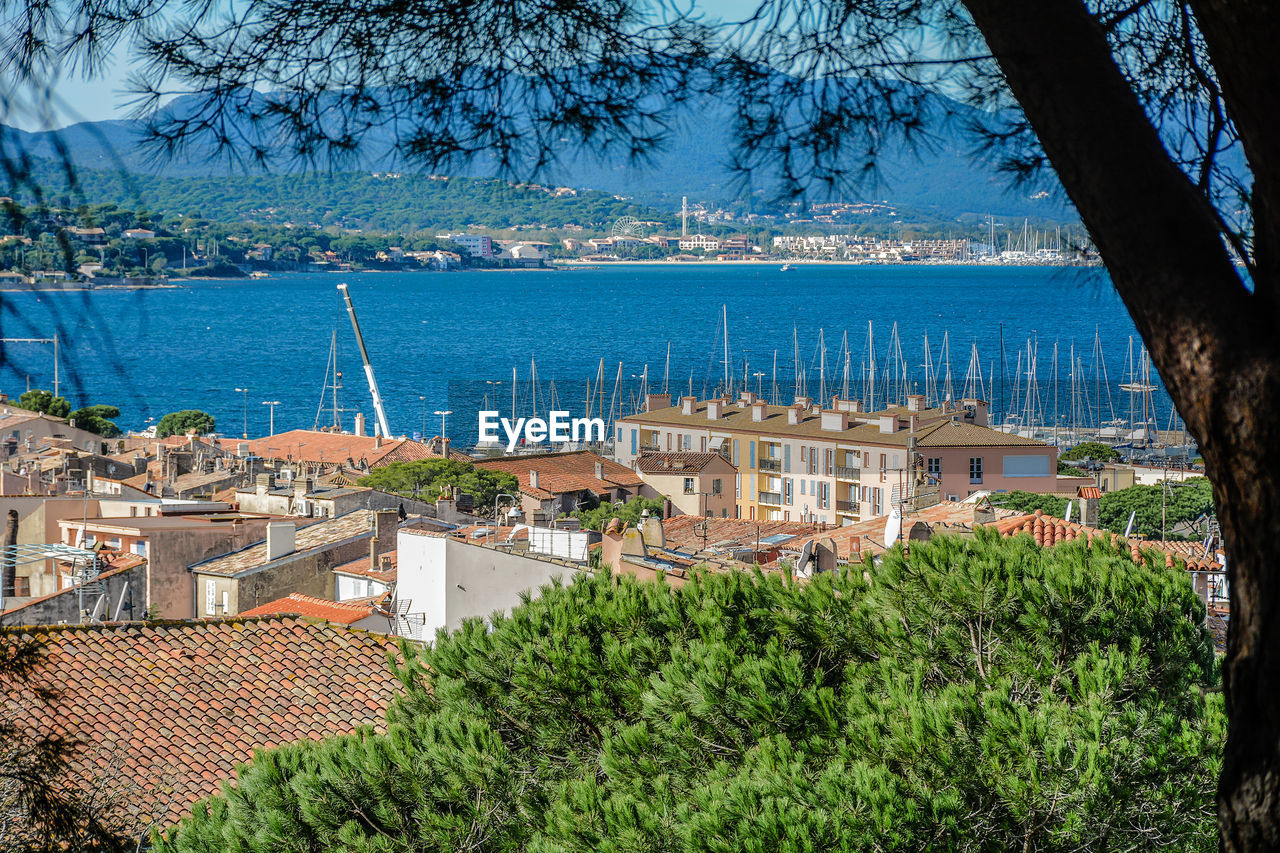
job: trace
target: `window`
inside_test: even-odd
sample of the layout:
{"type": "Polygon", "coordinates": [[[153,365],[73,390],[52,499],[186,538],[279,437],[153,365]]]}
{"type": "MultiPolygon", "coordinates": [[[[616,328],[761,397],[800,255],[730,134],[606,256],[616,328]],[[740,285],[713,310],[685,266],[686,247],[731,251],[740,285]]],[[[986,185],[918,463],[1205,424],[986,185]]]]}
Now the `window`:
{"type": "Polygon", "coordinates": [[[740,500],[741,497],[741,474],[735,474],[735,497],[740,500]]]}
{"type": "Polygon", "coordinates": [[[732,461],[735,467],[739,465],[739,440],[734,439],[732,445],[732,461]]]}
{"type": "Polygon", "coordinates": [[[983,457],[973,457],[969,459],[970,477],[970,484],[979,484],[983,482],[983,457]]]}
{"type": "Polygon", "coordinates": [[[783,448],[783,469],[784,473],[790,473],[790,457],[791,459],[790,445],[786,444],[783,448]]]}
{"type": "Polygon", "coordinates": [[[687,434],[683,436],[684,440],[683,449],[687,451],[691,450],[692,442],[692,434],[687,434]]]}
{"type": "Polygon", "coordinates": [[[825,453],[825,467],[823,473],[825,475],[830,475],[833,473],[835,465],[834,460],[835,451],[832,449],[827,449],[825,453]]]}
{"type": "Polygon", "coordinates": [[[800,447],[800,461],[802,465],[806,463],[807,458],[806,453],[806,446],[802,445],[800,447]]]}
{"type": "Polygon", "coordinates": [[[800,480],[800,495],[805,497],[806,493],[806,481],[803,479],[800,480]]]}
{"type": "Polygon", "coordinates": [[[207,615],[211,616],[215,614],[217,599],[217,593],[216,584],[213,579],[206,579],[205,585],[206,597],[205,610],[207,615]]]}
{"type": "Polygon", "coordinates": [[[749,468],[756,468],[756,444],[754,440],[749,442],[749,468]]]}
{"type": "Polygon", "coordinates": [[[144,541],[139,541],[134,544],[134,554],[145,557],[147,553],[147,543],[144,541]]]}
{"type": "Polygon", "coordinates": [[[872,512],[873,516],[878,516],[882,514],[883,504],[883,489],[879,488],[875,488],[871,490],[872,494],[872,512]]]}
{"type": "Polygon", "coordinates": [[[637,454],[638,450],[638,429],[631,429],[631,455],[633,456],[637,454]]]}
{"type": "Polygon", "coordinates": [[[229,592],[224,590],[221,594],[221,606],[223,615],[229,615],[230,608],[229,603],[229,592]]]}
{"type": "Polygon", "coordinates": [[[882,475],[885,471],[887,466],[887,459],[886,454],[882,453],[879,456],[879,468],[882,475]]]}
{"type": "Polygon", "coordinates": [[[935,479],[941,477],[941,458],[937,457],[931,457],[927,459],[927,472],[930,477],[935,479]]]}
{"type": "Polygon", "coordinates": [[[818,474],[818,459],[817,448],[811,446],[809,449],[809,474],[818,474]]]}
{"type": "Polygon", "coordinates": [[[683,478],[683,488],[684,494],[689,495],[694,494],[695,491],[694,478],[683,478]]]}
{"type": "Polygon", "coordinates": [[[700,452],[706,452],[707,448],[707,437],[703,435],[700,439],[700,452]]]}
{"type": "Polygon", "coordinates": [[[783,497],[784,503],[791,505],[793,502],[793,482],[791,478],[785,478],[783,481],[783,497]]]}
{"type": "Polygon", "coordinates": [[[722,492],[722,481],[720,478],[712,479],[712,486],[711,491],[713,495],[720,495],[722,492]]]}

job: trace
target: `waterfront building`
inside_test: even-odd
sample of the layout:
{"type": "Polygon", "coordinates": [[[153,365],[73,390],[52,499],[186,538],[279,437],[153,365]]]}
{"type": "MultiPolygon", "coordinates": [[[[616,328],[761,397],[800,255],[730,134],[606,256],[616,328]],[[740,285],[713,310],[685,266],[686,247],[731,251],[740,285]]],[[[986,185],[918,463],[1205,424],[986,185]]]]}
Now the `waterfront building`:
{"type": "Polygon", "coordinates": [[[460,233],[438,234],[437,239],[450,241],[466,250],[471,256],[486,259],[492,259],[494,255],[492,238],[487,235],[460,233]]]}
{"type": "Polygon", "coordinates": [[[735,515],[740,518],[808,522],[839,525],[888,514],[898,504],[961,499],[977,491],[1062,491],[1056,473],[1057,449],[1039,441],[989,429],[986,401],[963,399],[960,406],[926,407],[923,396],[910,395],[906,405],[864,413],[858,401],[834,398],[829,409],[803,396],[789,406],[772,405],[745,391],[737,400],[726,397],[704,400],[684,396],[677,407],[660,395],[649,395],[645,412],[620,419],[615,426],[614,459],[620,464],[635,468],[644,454],[679,451],[720,453],[735,467],[735,515]]]}
{"type": "Polygon", "coordinates": [[[629,467],[587,451],[577,451],[566,453],[528,454],[475,461],[475,467],[512,474],[519,480],[520,508],[529,523],[549,523],[562,514],[570,514],[582,508],[592,508],[600,503],[624,502],[636,496],[658,497],[660,493],[646,487],[640,476],[629,467]]]}
{"type": "Polygon", "coordinates": [[[737,471],[729,461],[719,453],[676,451],[644,454],[636,462],[635,469],[645,484],[666,497],[670,505],[668,516],[681,514],[693,516],[725,518],[736,515],[736,503],[733,492],[737,471]]]}

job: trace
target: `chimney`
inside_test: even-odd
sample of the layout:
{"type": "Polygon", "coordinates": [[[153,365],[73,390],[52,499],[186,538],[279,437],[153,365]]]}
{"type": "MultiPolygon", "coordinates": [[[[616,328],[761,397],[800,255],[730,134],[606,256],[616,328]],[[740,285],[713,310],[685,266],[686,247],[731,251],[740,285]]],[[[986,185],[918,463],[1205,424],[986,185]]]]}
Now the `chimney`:
{"type": "Polygon", "coordinates": [[[722,414],[723,401],[719,399],[713,399],[708,401],[707,406],[707,418],[710,420],[718,420],[722,414]]]}
{"type": "Polygon", "coordinates": [[[805,396],[797,396],[795,399],[795,404],[805,410],[809,409],[812,403],[812,398],[805,396]]]}
{"type": "Polygon", "coordinates": [[[650,412],[666,408],[670,408],[672,404],[670,395],[656,394],[650,394],[645,396],[645,411],[650,412]]]}
{"type": "Polygon", "coordinates": [[[823,411],[821,414],[821,429],[825,431],[843,431],[847,428],[848,422],[848,416],[846,412],[838,411],[823,411]]]}
{"type": "Polygon", "coordinates": [[[393,509],[382,509],[375,512],[373,522],[374,538],[381,550],[386,551],[392,550],[395,546],[399,524],[398,510],[393,509]],[[390,547],[384,547],[389,543],[390,547]]]}
{"type": "Polygon", "coordinates": [[[788,416],[788,424],[793,425],[799,424],[803,413],[802,407],[798,404],[790,406],[787,410],[788,416]]]}
{"type": "Polygon", "coordinates": [[[443,437],[441,445],[441,457],[445,459],[449,459],[450,449],[450,441],[447,437],[443,437]]]}
{"type": "Polygon", "coordinates": [[[595,461],[594,466],[595,478],[598,480],[604,480],[603,464],[599,461],[595,461]]]}
{"type": "Polygon", "coordinates": [[[8,509],[4,543],[6,550],[3,558],[2,575],[0,582],[0,595],[5,599],[6,603],[16,595],[16,556],[11,556],[9,549],[17,544],[19,525],[19,515],[17,509],[8,509]]]}
{"type": "Polygon", "coordinates": [[[907,395],[907,408],[909,412],[918,412],[924,410],[925,397],[922,395],[914,395],[907,395]]]}
{"type": "Polygon", "coordinates": [[[365,421],[363,413],[359,412],[355,413],[354,435],[363,437],[365,433],[365,421]]]}
{"type": "Polygon", "coordinates": [[[919,415],[914,413],[909,415],[909,430],[914,433],[918,428],[919,415]]]}
{"type": "Polygon", "coordinates": [[[85,491],[90,494],[94,492],[95,478],[91,462],[85,473],[85,491]]]}
{"type": "Polygon", "coordinates": [[[767,408],[767,404],[763,401],[753,401],[751,404],[753,421],[760,422],[765,419],[767,408]]]}
{"type": "Polygon", "coordinates": [[[241,441],[237,443],[236,455],[240,457],[246,457],[251,454],[248,442],[241,441]]]}
{"type": "Polygon", "coordinates": [[[898,418],[894,415],[884,415],[879,418],[879,431],[884,434],[891,434],[897,431],[898,425],[898,418]]]}
{"type": "Polygon", "coordinates": [[[529,469],[529,477],[530,487],[535,489],[540,488],[539,483],[539,472],[535,469],[529,469]]]}
{"type": "Polygon", "coordinates": [[[376,432],[374,437],[375,439],[374,448],[381,448],[383,444],[383,437],[380,432],[376,432]]]}
{"type": "Polygon", "coordinates": [[[369,539],[369,564],[371,570],[375,570],[378,565],[378,549],[379,537],[375,535],[369,539]]]}
{"type": "Polygon", "coordinates": [[[265,496],[270,489],[272,484],[272,476],[268,473],[259,473],[256,478],[256,486],[255,491],[258,496],[265,496]]]}
{"type": "Polygon", "coordinates": [[[295,543],[296,527],[294,522],[275,521],[267,523],[266,531],[267,561],[271,561],[292,553],[297,549],[295,543]]]}
{"type": "Polygon", "coordinates": [[[740,395],[740,401],[744,406],[749,406],[755,403],[755,396],[753,392],[747,391],[743,391],[740,395]]]}
{"type": "Polygon", "coordinates": [[[294,480],[294,491],[295,497],[300,498],[314,490],[314,480],[309,477],[303,477],[294,480]]]}
{"type": "Polygon", "coordinates": [[[690,396],[685,396],[681,398],[681,413],[684,415],[693,415],[696,403],[696,397],[690,396]]]}

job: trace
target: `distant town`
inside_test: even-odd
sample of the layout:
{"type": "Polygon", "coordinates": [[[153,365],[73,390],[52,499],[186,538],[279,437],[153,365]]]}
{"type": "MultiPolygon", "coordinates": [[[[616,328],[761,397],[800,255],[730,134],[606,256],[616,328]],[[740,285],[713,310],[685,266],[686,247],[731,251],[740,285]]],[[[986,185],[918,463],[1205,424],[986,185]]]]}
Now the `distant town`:
{"type": "MultiPolygon", "coordinates": [[[[623,198],[559,187],[520,184],[507,187],[528,206],[551,205],[542,215],[586,216],[594,226],[569,220],[502,227],[481,226],[410,231],[280,221],[276,209],[248,211],[246,221],[227,222],[190,215],[165,215],[104,204],[69,207],[29,206],[0,197],[8,221],[0,226],[0,289],[49,289],[112,286],[157,286],[193,278],[263,277],[282,272],[551,268],[585,264],[637,263],[782,263],[1091,265],[1098,259],[1078,230],[1060,225],[1034,227],[1029,221],[972,223],[948,229],[891,224],[898,212],[889,203],[828,203],[776,217],[744,214],[684,199],[674,217],[643,219],[625,212],[609,218],[610,211],[641,210],[623,198]],[[874,229],[859,220],[880,222],[874,229]]],[[[396,173],[373,173],[374,184],[396,183],[396,173]]],[[[485,192],[494,192],[493,182],[471,182],[485,192]]]]}

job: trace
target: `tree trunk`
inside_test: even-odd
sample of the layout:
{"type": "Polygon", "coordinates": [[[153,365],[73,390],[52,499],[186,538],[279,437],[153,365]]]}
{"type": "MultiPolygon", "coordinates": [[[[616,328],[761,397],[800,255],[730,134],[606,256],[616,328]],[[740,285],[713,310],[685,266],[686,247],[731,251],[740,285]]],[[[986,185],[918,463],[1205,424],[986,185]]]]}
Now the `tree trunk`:
{"type": "MultiPolygon", "coordinates": [[[[1252,291],[1245,286],[1225,250],[1214,210],[1169,158],[1143,108],[1116,65],[1103,31],[1080,0],[964,0],[1100,253],[1191,433],[1198,441],[1212,482],[1228,559],[1231,621],[1224,674],[1230,727],[1217,799],[1223,850],[1280,851],[1280,559],[1280,343],[1274,297],[1277,286],[1268,263],[1254,273],[1252,291]]],[[[1256,223],[1259,245],[1276,246],[1275,218],[1263,215],[1256,223]]],[[[1275,210],[1276,198],[1255,203],[1255,210],[1275,210]]],[[[1255,12],[1264,7],[1240,0],[1255,12]]]]}

